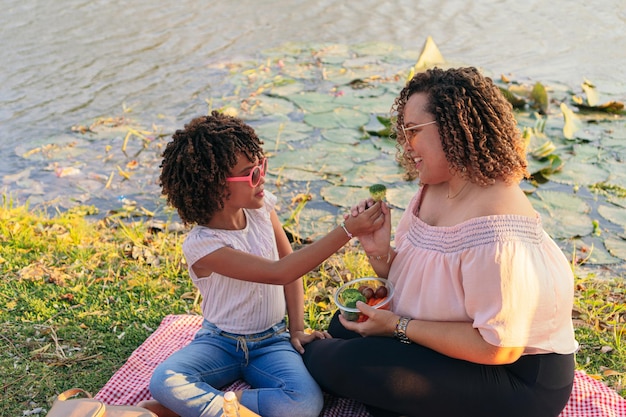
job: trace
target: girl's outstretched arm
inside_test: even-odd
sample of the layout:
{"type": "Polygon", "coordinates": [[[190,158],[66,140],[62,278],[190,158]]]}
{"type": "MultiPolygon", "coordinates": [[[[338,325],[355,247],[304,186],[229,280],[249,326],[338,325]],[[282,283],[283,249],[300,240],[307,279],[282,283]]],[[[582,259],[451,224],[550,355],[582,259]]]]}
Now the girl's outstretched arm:
{"type": "MultiPolygon", "coordinates": [[[[314,331],[309,334],[304,332],[304,291],[302,278],[300,278],[284,286],[284,290],[286,302],[288,319],[289,330],[291,337],[291,341],[295,349],[300,353],[304,353],[304,345],[316,339],[330,337],[327,332],[314,331]]],[[[290,254],[293,252],[291,245],[279,220],[274,211],[271,217],[279,255],[280,259],[290,254]]]]}
{"type": "MultiPolygon", "coordinates": [[[[296,280],[316,267],[333,254],[349,241],[352,236],[370,233],[381,227],[385,221],[379,202],[355,217],[351,216],[345,220],[345,229],[339,225],[317,241],[287,255],[276,261],[254,255],[228,247],[221,248],[203,257],[192,266],[197,276],[205,277],[214,272],[237,279],[280,285],[284,285],[296,280]]],[[[274,228],[281,223],[273,210],[271,216],[274,228]]]]}

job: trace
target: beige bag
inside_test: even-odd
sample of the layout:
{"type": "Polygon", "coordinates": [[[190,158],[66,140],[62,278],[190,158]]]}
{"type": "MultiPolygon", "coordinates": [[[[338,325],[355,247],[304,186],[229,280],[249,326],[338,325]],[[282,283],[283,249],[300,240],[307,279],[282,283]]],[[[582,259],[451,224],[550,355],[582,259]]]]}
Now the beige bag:
{"type": "Polygon", "coordinates": [[[155,414],[144,408],[133,406],[107,405],[100,401],[92,398],[88,392],[78,388],[74,388],[59,394],[52,407],[45,417],[157,417],[155,414]],[[88,398],[81,398],[71,399],[75,396],[80,394],[88,398]]]}

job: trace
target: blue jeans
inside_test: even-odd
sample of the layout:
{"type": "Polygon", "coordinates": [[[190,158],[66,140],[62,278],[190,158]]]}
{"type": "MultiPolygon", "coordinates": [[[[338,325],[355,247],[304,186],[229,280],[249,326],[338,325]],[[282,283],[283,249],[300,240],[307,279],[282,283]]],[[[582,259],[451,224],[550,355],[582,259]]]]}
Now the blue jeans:
{"type": "Polygon", "coordinates": [[[205,320],[191,343],[174,353],[156,368],[150,382],[150,392],[159,403],[184,417],[216,417],[222,415],[223,393],[219,388],[224,387],[239,379],[245,380],[252,388],[244,391],[241,398],[242,404],[263,417],[317,417],[323,406],[323,396],[320,388],[305,368],[301,356],[291,344],[289,333],[285,331],[284,321],[261,333],[250,335],[240,335],[224,332],[211,323],[205,320]]]}

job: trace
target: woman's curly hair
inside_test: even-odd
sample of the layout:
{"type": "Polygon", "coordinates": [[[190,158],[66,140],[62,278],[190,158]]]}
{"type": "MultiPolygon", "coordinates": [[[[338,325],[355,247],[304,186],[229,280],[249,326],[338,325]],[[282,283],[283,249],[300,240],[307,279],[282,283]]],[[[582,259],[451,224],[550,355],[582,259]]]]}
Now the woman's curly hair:
{"type": "Polygon", "coordinates": [[[457,172],[468,181],[484,186],[492,184],[498,179],[509,183],[518,182],[528,175],[525,146],[510,104],[502,94],[491,78],[482,76],[475,67],[446,69],[435,68],[416,74],[406,85],[395,100],[392,109],[392,117],[398,117],[394,127],[398,141],[397,161],[406,169],[407,180],[417,178],[418,174],[413,160],[404,147],[405,139],[401,131],[404,124],[404,108],[409,97],[416,93],[426,93],[428,97],[428,106],[426,110],[434,116],[438,126],[443,148],[452,171],[457,172]]]}
{"type": "Polygon", "coordinates": [[[240,155],[244,155],[252,162],[263,158],[262,142],[252,128],[239,119],[213,111],[210,115],[195,118],[182,129],[175,132],[164,150],[161,166],[160,182],[162,194],[166,196],[168,204],[176,208],[182,221],[186,224],[207,224],[216,212],[224,208],[224,200],[229,197],[226,180],[240,155]]]}

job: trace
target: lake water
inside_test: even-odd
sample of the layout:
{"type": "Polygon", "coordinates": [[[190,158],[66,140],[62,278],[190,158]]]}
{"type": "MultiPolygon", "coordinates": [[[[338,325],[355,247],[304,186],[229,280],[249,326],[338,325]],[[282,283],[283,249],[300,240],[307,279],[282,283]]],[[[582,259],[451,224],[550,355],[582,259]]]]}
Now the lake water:
{"type": "MultiPolygon", "coordinates": [[[[383,42],[418,52],[429,35],[433,38],[445,58],[454,64],[478,66],[490,75],[511,74],[517,77],[578,88],[585,79],[590,80],[605,98],[626,102],[626,2],[619,0],[592,2],[578,0],[528,1],[507,0],[479,1],[457,0],[342,0],[253,0],[200,2],[195,0],[135,0],[131,2],[116,0],[0,0],[0,41],[2,56],[0,63],[0,176],[3,180],[1,191],[19,199],[29,197],[29,191],[39,195],[62,194],[68,189],[51,172],[50,163],[43,158],[23,158],[24,152],[64,139],[76,124],[90,124],[95,118],[119,115],[128,109],[135,120],[148,124],[165,119],[170,126],[180,126],[194,116],[206,113],[215,75],[211,67],[214,63],[253,59],[269,48],[279,48],[289,42],[353,44],[383,42]]],[[[107,198],[122,198],[112,194],[99,199],[90,197],[85,203],[107,206],[107,198]]]]}
{"type": "Polygon", "coordinates": [[[346,44],[381,41],[419,50],[428,35],[432,36],[446,58],[461,64],[478,66],[493,74],[510,73],[546,82],[557,81],[575,87],[586,78],[596,83],[600,90],[623,99],[626,92],[626,2],[619,0],[592,2],[577,0],[530,1],[406,0],[305,0],[248,0],[199,2],[195,0],[68,0],[50,1],[28,0],[1,0],[0,41],[2,53],[0,68],[0,175],[19,170],[25,163],[15,157],[12,145],[16,143],[36,143],[85,120],[119,113],[124,105],[132,107],[136,117],[166,114],[183,121],[191,114],[206,111],[207,63],[255,56],[259,50],[276,47],[286,42],[333,42],[346,44]]]}

